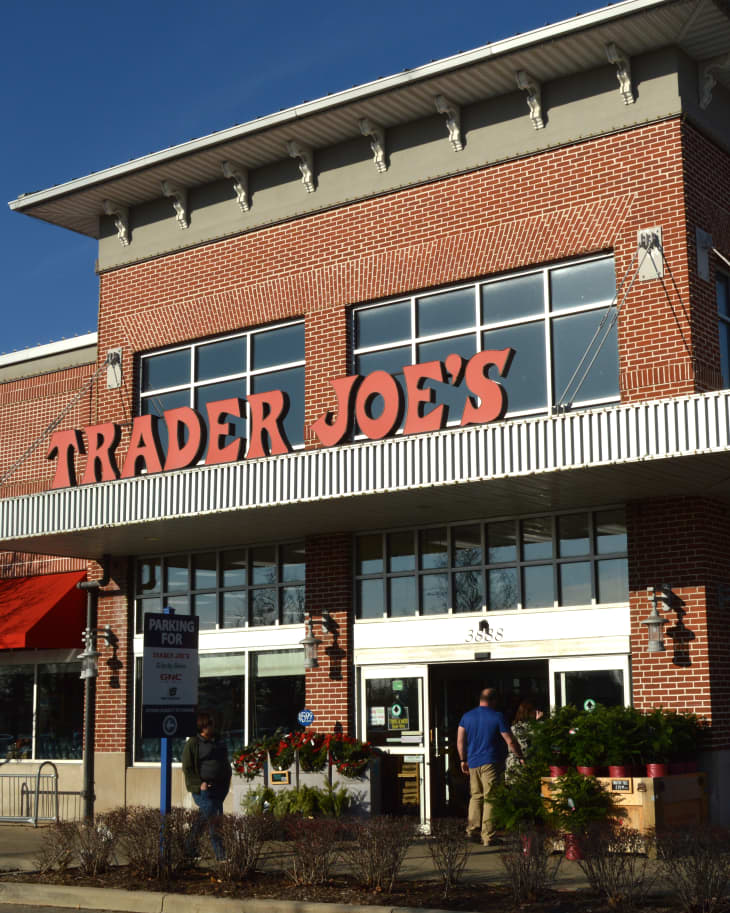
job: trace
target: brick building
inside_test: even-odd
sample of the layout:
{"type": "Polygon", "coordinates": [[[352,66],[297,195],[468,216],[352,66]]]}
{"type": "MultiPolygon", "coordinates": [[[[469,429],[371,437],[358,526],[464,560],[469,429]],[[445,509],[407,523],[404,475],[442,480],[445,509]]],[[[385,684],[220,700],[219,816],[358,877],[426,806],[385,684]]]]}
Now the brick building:
{"type": "Polygon", "coordinates": [[[99,333],[0,358],[0,560],[0,736],[24,763],[57,760],[66,789],[80,785],[82,694],[78,673],[84,598],[75,583],[111,575],[99,594],[97,627],[112,626],[114,644],[99,643],[95,752],[97,807],[156,801],[159,745],[140,732],[142,619],[167,607],[200,619],[200,701],[216,708],[232,745],[295,722],[300,708],[313,710],[316,729],[353,731],[385,748],[393,778],[405,763],[416,779],[404,796],[389,790],[391,809],[430,817],[455,808],[455,727],[486,681],[499,687],[507,708],[527,693],[546,706],[597,701],[694,710],[712,722],[713,749],[704,756],[718,817],[727,806],[730,741],[727,611],[730,594],[730,398],[730,14],[720,0],[629,0],[254,121],[13,201],[12,209],[99,239],[99,333]],[[650,648],[645,621],[657,590],[665,619],[662,650],[650,648]],[[302,641],[309,632],[319,640],[316,667],[305,668],[302,641]]]}

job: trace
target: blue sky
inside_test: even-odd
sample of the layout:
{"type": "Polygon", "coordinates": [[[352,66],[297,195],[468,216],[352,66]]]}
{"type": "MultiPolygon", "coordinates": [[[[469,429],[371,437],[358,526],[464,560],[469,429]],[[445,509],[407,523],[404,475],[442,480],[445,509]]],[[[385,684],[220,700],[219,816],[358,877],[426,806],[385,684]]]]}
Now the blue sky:
{"type": "Polygon", "coordinates": [[[604,5],[600,0],[554,0],[550,3],[529,0],[505,5],[482,0],[397,0],[385,5],[326,0],[311,4],[278,0],[256,4],[215,0],[205,3],[127,0],[118,3],[41,0],[3,3],[3,52],[0,56],[0,113],[4,136],[0,148],[2,203],[0,207],[0,256],[2,264],[0,354],[96,330],[98,300],[94,240],[10,211],[5,204],[22,193],[45,188],[295,104],[570,17],[604,5]]]}

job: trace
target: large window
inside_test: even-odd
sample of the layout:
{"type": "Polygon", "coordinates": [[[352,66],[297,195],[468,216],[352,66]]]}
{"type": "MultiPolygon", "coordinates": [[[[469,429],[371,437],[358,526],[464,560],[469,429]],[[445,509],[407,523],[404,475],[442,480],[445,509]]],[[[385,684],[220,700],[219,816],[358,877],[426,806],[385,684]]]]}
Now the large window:
{"type": "MultiPolygon", "coordinates": [[[[249,394],[280,390],[289,395],[289,408],[282,423],[288,439],[293,446],[302,445],[304,438],[304,323],[299,322],[246,332],[143,355],[140,360],[140,413],[160,416],[167,410],[184,406],[194,407],[207,421],[206,403],[232,398],[246,399],[249,394]]],[[[248,417],[236,420],[231,417],[236,437],[248,439],[248,417]]],[[[167,447],[166,427],[162,421],[159,425],[163,448],[167,447]]],[[[228,437],[223,443],[230,443],[234,438],[228,437]]]]}
{"type": "MultiPolygon", "coordinates": [[[[200,660],[198,709],[212,713],[231,756],[235,750],[255,737],[272,733],[279,729],[297,729],[297,713],[304,707],[305,679],[303,650],[296,650],[201,654],[200,660]]],[[[141,738],[142,676],[142,658],[138,656],[136,666],[136,719],[135,756],[137,761],[157,762],[160,758],[160,740],[141,738]]],[[[185,739],[175,739],[172,744],[173,759],[180,760],[185,739]]]]}
{"type": "MultiPolygon", "coordinates": [[[[587,405],[608,402],[619,398],[617,326],[609,320],[602,325],[616,294],[614,259],[604,256],[460,286],[433,294],[420,295],[354,309],[355,371],[360,374],[382,369],[394,375],[404,389],[403,365],[442,359],[454,352],[468,359],[479,350],[513,348],[516,352],[503,383],[508,399],[508,415],[541,413],[558,405],[587,405]],[[598,343],[608,331],[600,349],[598,343]]],[[[425,386],[436,390],[436,401],[451,406],[450,422],[459,421],[467,393],[465,386],[428,381],[425,386]]],[[[371,414],[379,414],[382,399],[375,396],[371,414]]]]}
{"type": "Polygon", "coordinates": [[[50,663],[0,666],[0,757],[12,757],[24,759],[80,759],[82,755],[83,707],[83,684],[80,678],[80,663],[50,663]]]}
{"type": "Polygon", "coordinates": [[[722,378],[724,387],[730,387],[730,277],[723,273],[718,272],[716,281],[717,287],[717,301],[719,325],[719,334],[722,378]]]}
{"type": "Polygon", "coordinates": [[[201,630],[284,624],[301,624],[304,619],[305,556],[303,542],[285,544],[157,556],[137,560],[135,582],[137,632],[142,631],[142,616],[148,612],[158,613],[168,606],[178,614],[199,616],[201,630]]]}
{"type": "Polygon", "coordinates": [[[626,525],[623,508],[540,516],[358,535],[356,545],[356,594],[359,618],[405,617],[469,612],[494,611],[620,603],[628,600],[628,585],[626,525]]]}

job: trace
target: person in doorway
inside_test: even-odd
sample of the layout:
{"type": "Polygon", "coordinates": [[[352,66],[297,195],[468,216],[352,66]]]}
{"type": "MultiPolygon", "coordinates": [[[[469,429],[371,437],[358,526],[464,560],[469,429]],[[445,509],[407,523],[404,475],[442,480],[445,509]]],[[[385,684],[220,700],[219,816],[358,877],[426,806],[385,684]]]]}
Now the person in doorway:
{"type": "MultiPolygon", "coordinates": [[[[534,729],[534,724],[542,719],[545,713],[537,708],[532,698],[525,698],[519,704],[512,721],[511,730],[521,749],[523,756],[528,756],[530,750],[534,729]]],[[[510,754],[507,759],[507,772],[511,770],[520,763],[515,754],[510,754]]]]}
{"type": "Polygon", "coordinates": [[[479,705],[463,715],[458,728],[457,746],[462,772],[470,778],[470,799],[468,808],[467,835],[486,846],[494,845],[500,842],[491,823],[491,811],[489,796],[492,786],[504,777],[505,761],[508,750],[514,754],[520,764],[524,760],[520,746],[508,726],[502,713],[496,709],[498,698],[496,688],[486,688],[481,691],[479,705]]]}
{"type": "Polygon", "coordinates": [[[182,753],[182,765],[186,786],[199,810],[199,816],[191,838],[191,843],[197,841],[201,831],[207,823],[214,855],[218,861],[224,858],[224,850],[216,826],[216,818],[222,815],[223,803],[230,786],[232,771],[226,746],[217,733],[213,718],[209,713],[201,712],[197,718],[197,735],[187,740],[182,753]]]}

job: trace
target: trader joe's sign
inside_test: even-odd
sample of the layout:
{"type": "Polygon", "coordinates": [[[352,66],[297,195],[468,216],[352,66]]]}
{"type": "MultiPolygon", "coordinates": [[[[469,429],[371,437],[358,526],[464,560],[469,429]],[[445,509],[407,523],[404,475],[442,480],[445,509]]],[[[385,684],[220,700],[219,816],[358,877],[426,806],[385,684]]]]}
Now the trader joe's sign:
{"type": "MultiPolygon", "coordinates": [[[[151,473],[188,468],[197,464],[205,451],[204,465],[209,465],[288,453],[292,449],[282,424],[289,407],[289,396],[281,390],[250,394],[246,399],[250,437],[247,441],[234,433],[234,420],[243,417],[244,401],[238,397],[207,403],[207,423],[201,414],[188,406],[165,411],[162,418],[149,414],[134,418],[128,448],[120,467],[115,453],[121,438],[121,426],[111,422],[88,426],[82,430],[54,431],[47,458],[58,460],[52,488],[76,486],[75,454],[86,454],[86,467],[80,482],[84,484],[133,477],[143,472],[151,473]],[[160,422],[165,422],[168,443],[166,454],[161,444],[160,422]]],[[[405,393],[395,377],[380,369],[365,375],[352,375],[330,381],[336,397],[337,408],[320,416],[309,429],[325,447],[340,444],[349,436],[356,422],[359,431],[369,440],[379,440],[395,432],[403,422],[404,434],[441,430],[450,419],[460,419],[461,426],[490,422],[503,417],[507,406],[506,390],[489,373],[506,376],[515,350],[509,349],[480,351],[468,360],[457,354],[450,354],[442,361],[432,361],[403,367],[405,393]],[[435,390],[424,385],[429,381],[459,385],[463,381],[467,389],[459,416],[450,413],[449,405],[436,403],[435,390]]]]}

